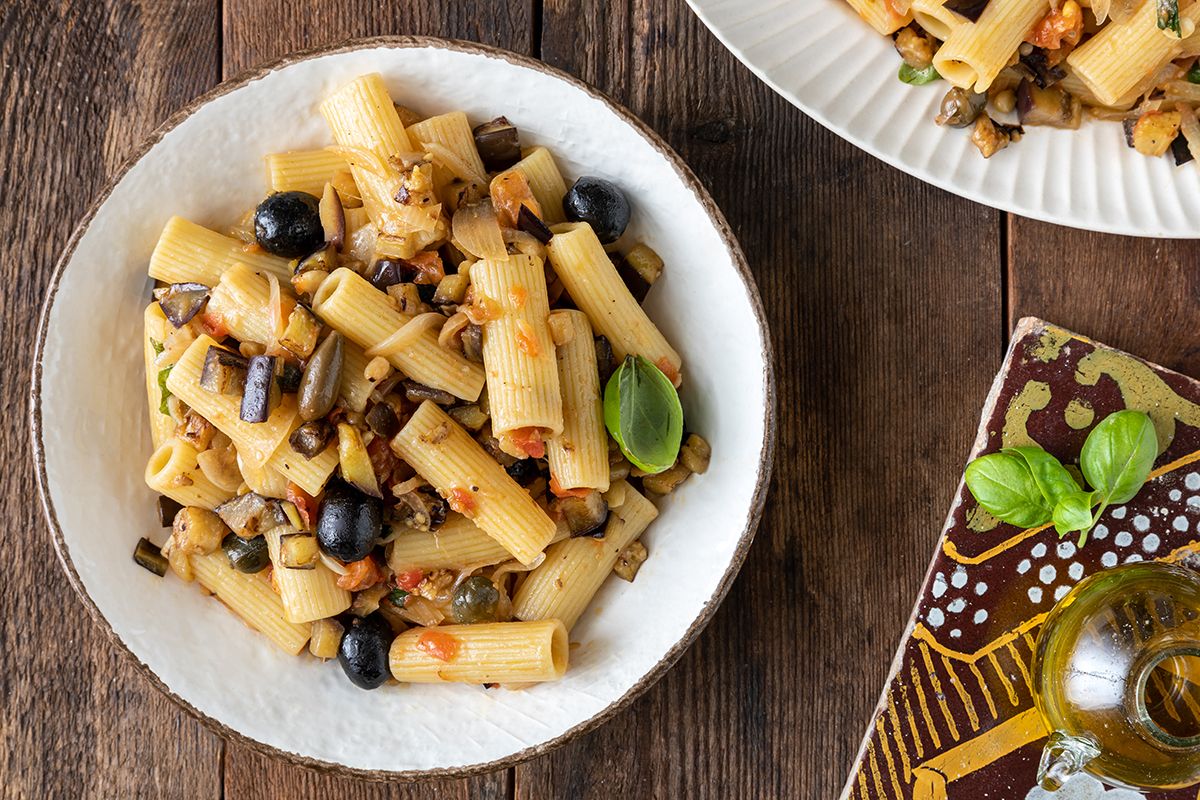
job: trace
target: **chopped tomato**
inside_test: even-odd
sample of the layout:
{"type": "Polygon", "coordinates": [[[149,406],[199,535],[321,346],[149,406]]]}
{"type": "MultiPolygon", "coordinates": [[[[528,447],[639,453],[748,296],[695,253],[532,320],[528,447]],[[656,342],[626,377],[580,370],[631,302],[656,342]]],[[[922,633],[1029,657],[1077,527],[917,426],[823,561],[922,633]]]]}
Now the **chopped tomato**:
{"type": "Polygon", "coordinates": [[[484,295],[477,295],[468,303],[460,307],[471,323],[478,325],[497,319],[501,316],[501,310],[498,303],[484,295]]]}
{"type": "Polygon", "coordinates": [[[306,528],[311,530],[316,516],[317,506],[316,499],[292,481],[287,484],[286,499],[295,506],[300,517],[306,528]]]}
{"type": "Polygon", "coordinates": [[[460,641],[452,635],[434,629],[423,632],[418,638],[416,649],[427,654],[433,658],[445,662],[451,662],[457,655],[460,648],[460,641]]]}
{"type": "Polygon", "coordinates": [[[395,577],[396,586],[410,593],[421,583],[424,578],[424,572],[418,569],[399,573],[395,577]]]}
{"type": "Polygon", "coordinates": [[[1074,46],[1079,42],[1082,35],[1084,21],[1082,11],[1076,0],[1068,0],[1057,10],[1049,13],[1036,24],[1026,41],[1036,46],[1049,50],[1056,50],[1066,45],[1074,46]]]}
{"type": "Polygon", "coordinates": [[[585,488],[564,489],[559,484],[556,477],[552,476],[549,482],[549,489],[556,497],[563,498],[574,497],[579,498],[588,496],[591,489],[584,487],[585,488]]]}
{"type": "Polygon", "coordinates": [[[473,516],[477,510],[477,500],[473,493],[460,487],[455,487],[450,490],[449,495],[446,499],[451,508],[455,511],[469,518],[473,516]]]}
{"type": "Polygon", "coordinates": [[[364,590],[385,580],[386,576],[372,557],[369,555],[364,558],[346,565],[347,573],[337,578],[337,585],[341,588],[351,592],[364,590]]]}
{"type": "Polygon", "coordinates": [[[229,335],[229,330],[222,316],[214,312],[207,311],[199,317],[200,325],[204,332],[214,338],[219,340],[224,338],[229,335]]]}
{"type": "Polygon", "coordinates": [[[516,336],[518,349],[531,357],[536,357],[540,354],[541,350],[536,333],[531,324],[527,320],[521,319],[517,321],[517,327],[516,336]]]}
{"type": "Polygon", "coordinates": [[[514,286],[509,291],[509,300],[518,310],[523,309],[526,303],[528,294],[526,289],[521,286],[514,286]]]}
{"type": "Polygon", "coordinates": [[[664,356],[654,363],[672,383],[673,385],[678,386],[682,380],[678,369],[664,356]]]}
{"type": "Polygon", "coordinates": [[[442,258],[437,251],[423,251],[406,260],[408,264],[416,269],[418,273],[414,279],[414,283],[437,285],[445,275],[442,258]]]}
{"type": "Polygon", "coordinates": [[[538,427],[526,427],[512,430],[507,435],[513,446],[526,455],[526,457],[541,458],[545,457],[544,430],[538,427]]]}
{"type": "Polygon", "coordinates": [[[511,228],[517,228],[521,205],[525,206],[540,219],[542,215],[541,207],[532,192],[527,179],[521,172],[510,170],[493,180],[490,187],[491,198],[501,225],[511,228]]]}

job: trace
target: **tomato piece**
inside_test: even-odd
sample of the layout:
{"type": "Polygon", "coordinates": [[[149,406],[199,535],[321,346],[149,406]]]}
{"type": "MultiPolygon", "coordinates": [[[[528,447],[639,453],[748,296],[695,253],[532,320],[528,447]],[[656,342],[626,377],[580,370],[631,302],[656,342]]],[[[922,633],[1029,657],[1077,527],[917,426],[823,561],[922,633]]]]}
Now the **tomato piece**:
{"type": "Polygon", "coordinates": [[[207,311],[199,317],[200,325],[204,332],[213,338],[219,340],[224,338],[229,335],[229,330],[225,321],[222,316],[214,312],[207,311]]]}
{"type": "Polygon", "coordinates": [[[445,275],[443,263],[440,253],[433,251],[423,251],[407,259],[407,263],[416,269],[418,273],[414,279],[414,283],[437,285],[445,275]]]}
{"type": "Polygon", "coordinates": [[[574,497],[579,498],[587,496],[591,490],[585,487],[583,488],[565,489],[561,487],[557,481],[556,477],[552,476],[549,482],[549,489],[556,497],[563,498],[574,497]]]}
{"type": "Polygon", "coordinates": [[[1049,13],[1035,25],[1027,41],[1036,46],[1049,50],[1056,50],[1065,45],[1077,45],[1082,35],[1084,19],[1081,8],[1075,0],[1068,0],[1062,7],[1049,13]]]}
{"type": "Polygon", "coordinates": [[[510,170],[494,179],[490,187],[491,198],[501,225],[510,228],[516,228],[518,223],[520,208],[523,204],[541,220],[542,210],[532,191],[527,179],[520,171],[510,170]]]}
{"type": "Polygon", "coordinates": [[[673,385],[678,386],[681,381],[681,376],[679,370],[664,356],[659,359],[654,365],[671,381],[673,385]]]}
{"type": "Polygon", "coordinates": [[[446,499],[452,509],[458,513],[469,518],[473,516],[478,509],[477,499],[474,494],[466,489],[459,487],[455,487],[450,490],[449,495],[446,499]]]}
{"type": "Polygon", "coordinates": [[[457,655],[460,648],[460,641],[452,635],[434,629],[423,632],[418,638],[416,649],[438,660],[445,662],[451,662],[457,655]]]}
{"type": "Polygon", "coordinates": [[[317,508],[316,500],[298,485],[289,481],[286,492],[286,499],[294,505],[306,529],[311,530],[316,516],[317,508]]]}
{"type": "Polygon", "coordinates": [[[536,427],[526,427],[512,430],[506,435],[514,446],[528,457],[537,458],[543,458],[545,454],[544,434],[543,429],[536,427]]]}
{"type": "Polygon", "coordinates": [[[540,355],[541,349],[536,333],[531,324],[527,320],[521,319],[517,321],[517,328],[516,337],[518,349],[531,357],[536,357],[540,355]]]}
{"type": "Polygon", "coordinates": [[[360,560],[346,564],[347,573],[338,577],[336,582],[339,587],[348,591],[361,591],[382,582],[386,576],[372,557],[370,555],[360,560]]]}
{"type": "Polygon", "coordinates": [[[407,592],[411,592],[421,583],[424,578],[424,572],[418,569],[399,573],[395,577],[395,582],[397,586],[407,592]]]}

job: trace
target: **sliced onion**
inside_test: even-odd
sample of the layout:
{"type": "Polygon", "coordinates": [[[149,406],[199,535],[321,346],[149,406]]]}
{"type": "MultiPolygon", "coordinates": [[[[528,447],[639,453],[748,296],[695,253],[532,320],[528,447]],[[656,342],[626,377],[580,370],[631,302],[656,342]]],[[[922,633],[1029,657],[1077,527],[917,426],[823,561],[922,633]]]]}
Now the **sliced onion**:
{"type": "Polygon", "coordinates": [[[340,562],[324,553],[319,551],[319,557],[322,563],[337,575],[342,576],[348,574],[347,568],[340,562]]]}
{"type": "Polygon", "coordinates": [[[197,461],[199,469],[209,481],[225,491],[235,492],[244,481],[238,467],[236,452],[231,445],[224,449],[211,448],[197,454],[197,461]]]}
{"type": "Polygon", "coordinates": [[[454,346],[454,337],[471,322],[463,311],[459,311],[447,318],[440,331],[438,337],[438,342],[440,346],[450,348],[454,346]]]}
{"type": "Polygon", "coordinates": [[[269,284],[269,300],[268,311],[272,329],[272,344],[278,341],[282,336],[287,325],[283,314],[282,297],[279,281],[273,273],[268,273],[267,277],[269,284]]]}
{"type": "Polygon", "coordinates": [[[476,204],[460,207],[454,215],[452,222],[452,231],[456,246],[474,257],[493,260],[506,260],[508,256],[501,228],[493,206],[489,199],[476,204]]]}
{"type": "Polygon", "coordinates": [[[374,346],[365,350],[365,354],[370,357],[381,356],[385,357],[403,351],[427,331],[432,330],[443,323],[446,318],[436,311],[418,315],[407,322],[400,328],[381,342],[374,346]]]}
{"type": "Polygon", "coordinates": [[[485,186],[489,185],[486,175],[481,175],[475,172],[470,165],[450,149],[437,142],[421,143],[425,149],[432,157],[434,162],[444,168],[458,178],[470,183],[475,183],[485,186]]]}
{"type": "Polygon", "coordinates": [[[343,157],[350,166],[363,169],[381,178],[394,178],[397,171],[375,152],[367,149],[349,146],[333,145],[324,149],[343,157]]]}

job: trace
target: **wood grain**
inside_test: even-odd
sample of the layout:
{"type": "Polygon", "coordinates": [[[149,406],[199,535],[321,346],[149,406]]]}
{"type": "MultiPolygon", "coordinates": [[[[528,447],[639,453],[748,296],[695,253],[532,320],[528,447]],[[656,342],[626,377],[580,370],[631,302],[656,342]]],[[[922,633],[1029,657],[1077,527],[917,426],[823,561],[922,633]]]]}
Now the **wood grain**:
{"type": "MultiPolygon", "coordinates": [[[[0,571],[0,596],[5,597],[0,638],[0,795],[7,797],[120,797],[197,798],[219,796],[221,741],[146,682],[91,621],[58,566],[36,497],[30,458],[27,407],[33,336],[46,285],[62,244],[108,178],[138,142],[171,113],[212,84],[218,75],[216,3],[61,3],[20,0],[0,7],[0,142],[1,227],[7,242],[0,288],[0,337],[9,345],[0,379],[5,413],[0,429],[0,452],[6,454],[0,482],[6,519],[6,568],[0,571]]],[[[131,549],[135,535],[113,546],[131,549]]]]}
{"type": "MultiPolygon", "coordinates": [[[[740,577],[712,624],[665,679],[621,717],[548,757],[516,768],[516,798],[682,797],[835,798],[846,776],[924,572],[1002,347],[1000,222],[998,213],[959,200],[889,169],[827,133],[760,85],[702,27],[680,0],[550,0],[544,11],[542,57],[625,101],[682,153],[730,219],[756,273],[775,339],[780,396],[779,457],[766,517],[740,577]]],[[[702,265],[668,265],[668,269],[702,269],[702,265]]]]}

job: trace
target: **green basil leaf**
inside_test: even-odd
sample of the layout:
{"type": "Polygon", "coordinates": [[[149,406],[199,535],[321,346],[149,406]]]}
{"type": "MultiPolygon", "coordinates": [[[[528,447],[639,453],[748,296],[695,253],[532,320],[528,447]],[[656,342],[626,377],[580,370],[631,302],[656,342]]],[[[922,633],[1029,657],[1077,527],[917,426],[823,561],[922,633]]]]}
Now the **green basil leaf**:
{"type": "Polygon", "coordinates": [[[167,379],[174,365],[172,365],[160,370],[157,375],[157,383],[160,390],[160,402],[159,411],[166,416],[170,414],[167,401],[172,395],[166,385],[167,379]]]}
{"type": "Polygon", "coordinates": [[[1001,520],[1023,528],[1035,527],[1049,521],[1052,514],[1052,507],[1039,488],[1027,463],[1020,457],[1011,453],[1001,452],[983,456],[971,462],[965,472],[965,483],[981,507],[1001,520]]]}
{"type": "Polygon", "coordinates": [[[1200,84],[1200,62],[1196,62],[1188,71],[1186,75],[1187,81],[1194,84],[1200,84]]]}
{"type": "Polygon", "coordinates": [[[1146,482],[1158,453],[1158,443],[1153,423],[1148,415],[1140,411],[1124,410],[1109,415],[1093,429],[1086,439],[1081,452],[1080,463],[1084,476],[1095,491],[1103,507],[1112,504],[1124,503],[1132,499],[1146,482]]]}
{"type": "Polygon", "coordinates": [[[941,79],[941,76],[932,64],[923,69],[915,69],[906,63],[902,63],[899,69],[898,77],[901,82],[912,85],[924,85],[941,79]]]}
{"type": "Polygon", "coordinates": [[[150,336],[149,341],[155,354],[158,355],[162,354],[165,348],[164,343],[157,340],[150,336]]]}
{"type": "Polygon", "coordinates": [[[655,366],[644,357],[631,355],[627,357],[607,383],[604,398],[604,415],[606,427],[624,454],[634,466],[648,473],[658,473],[670,468],[677,459],[682,439],[683,414],[678,395],[670,380],[655,366]]]}
{"type": "Polygon", "coordinates": [[[1058,459],[1038,446],[1022,446],[1003,450],[1002,452],[1016,455],[1026,462],[1039,489],[1050,505],[1054,506],[1065,496],[1082,491],[1081,487],[1058,459]]]}
{"type": "Polygon", "coordinates": [[[1082,546],[1088,532],[1094,523],[1092,508],[1096,499],[1096,492],[1078,491],[1067,495],[1060,499],[1053,510],[1053,519],[1056,530],[1060,537],[1074,531],[1080,531],[1082,535],[1078,546],[1082,546]]]}
{"type": "Polygon", "coordinates": [[[1178,0],[1156,0],[1157,24],[1159,29],[1173,31],[1178,37],[1182,37],[1180,14],[1178,0]]]}

